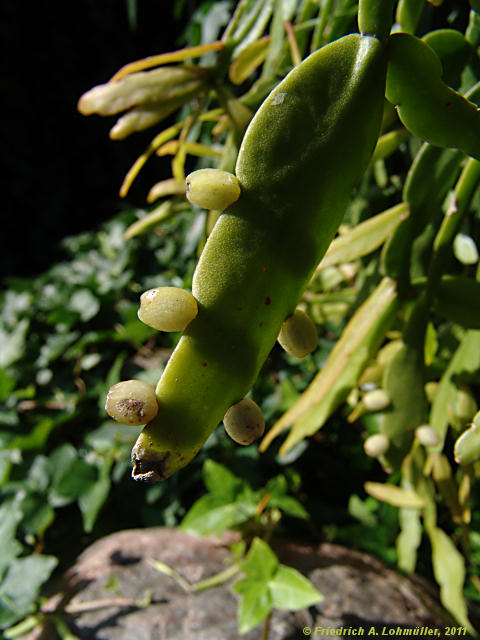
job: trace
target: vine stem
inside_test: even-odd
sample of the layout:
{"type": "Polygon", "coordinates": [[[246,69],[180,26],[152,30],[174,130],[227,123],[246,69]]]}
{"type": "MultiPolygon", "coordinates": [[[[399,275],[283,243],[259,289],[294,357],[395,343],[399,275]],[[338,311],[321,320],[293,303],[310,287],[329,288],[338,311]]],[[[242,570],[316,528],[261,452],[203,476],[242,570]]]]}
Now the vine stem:
{"type": "Polygon", "coordinates": [[[433,255],[429,267],[427,279],[427,296],[428,304],[432,301],[443,273],[446,261],[450,254],[453,241],[460,228],[461,224],[480,181],[480,162],[470,157],[464,167],[455,187],[450,203],[434,240],[433,249],[433,255]]]}
{"type": "Polygon", "coordinates": [[[266,617],[263,624],[261,637],[260,640],[268,640],[270,629],[272,611],[269,611],[269,612],[266,617]]]}

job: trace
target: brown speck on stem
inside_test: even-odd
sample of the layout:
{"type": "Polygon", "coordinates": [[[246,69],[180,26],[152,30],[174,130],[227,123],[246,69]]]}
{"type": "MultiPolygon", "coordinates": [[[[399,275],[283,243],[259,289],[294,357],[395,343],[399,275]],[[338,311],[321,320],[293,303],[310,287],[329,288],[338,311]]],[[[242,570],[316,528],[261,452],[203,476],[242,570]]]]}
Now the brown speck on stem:
{"type": "Polygon", "coordinates": [[[455,196],[453,197],[452,197],[447,209],[446,216],[446,217],[450,217],[454,215],[458,212],[458,200],[455,196]]]}
{"type": "Polygon", "coordinates": [[[268,306],[271,304],[271,300],[270,297],[267,296],[265,299],[265,305],[268,306]]]}
{"type": "Polygon", "coordinates": [[[202,361],[201,366],[205,368],[206,366],[207,368],[207,362],[203,362],[202,361]]]}

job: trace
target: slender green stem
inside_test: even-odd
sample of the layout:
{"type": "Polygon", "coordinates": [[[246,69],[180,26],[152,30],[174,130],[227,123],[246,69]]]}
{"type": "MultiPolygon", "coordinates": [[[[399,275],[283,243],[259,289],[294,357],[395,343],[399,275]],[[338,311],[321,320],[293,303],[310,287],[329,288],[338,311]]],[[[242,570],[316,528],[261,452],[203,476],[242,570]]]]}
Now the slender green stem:
{"type": "Polygon", "coordinates": [[[435,238],[433,246],[433,255],[429,267],[427,282],[427,294],[428,302],[431,303],[444,270],[445,264],[451,252],[452,243],[459,229],[480,180],[480,162],[470,157],[466,163],[458,180],[444,218],[435,238]]]}
{"type": "Polygon", "coordinates": [[[358,20],[360,32],[367,35],[373,35],[382,40],[387,38],[391,29],[393,21],[393,8],[394,0],[359,0],[358,15],[358,20]]]}
{"type": "Polygon", "coordinates": [[[466,39],[471,43],[473,47],[478,48],[480,45],[480,15],[476,11],[472,9],[469,16],[469,23],[466,30],[465,35],[466,39]]]}
{"type": "Polygon", "coordinates": [[[324,34],[328,21],[332,14],[333,0],[324,0],[319,15],[317,19],[317,23],[313,34],[311,46],[311,50],[312,52],[316,50],[321,47],[324,43],[324,34]]]}
{"type": "Polygon", "coordinates": [[[149,562],[153,567],[162,573],[171,577],[187,592],[195,592],[205,590],[219,585],[223,583],[240,571],[239,563],[235,563],[231,565],[224,570],[210,577],[192,584],[189,582],[174,569],[173,568],[158,560],[150,559],[149,562]]]}
{"type": "Polygon", "coordinates": [[[36,626],[40,624],[42,620],[42,615],[35,614],[29,616],[13,626],[10,627],[4,631],[4,638],[7,640],[12,640],[19,637],[23,636],[27,633],[33,630],[36,626]]]}

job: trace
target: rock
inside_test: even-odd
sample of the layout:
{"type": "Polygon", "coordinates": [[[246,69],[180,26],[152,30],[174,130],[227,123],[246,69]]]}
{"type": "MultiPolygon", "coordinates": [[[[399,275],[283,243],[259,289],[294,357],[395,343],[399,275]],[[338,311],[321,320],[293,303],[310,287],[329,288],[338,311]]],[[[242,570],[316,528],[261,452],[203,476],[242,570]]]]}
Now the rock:
{"type": "MultiPolygon", "coordinates": [[[[230,590],[237,577],[204,591],[188,592],[172,577],[156,569],[152,564],[152,558],[172,568],[191,584],[219,573],[232,563],[228,545],[236,538],[232,534],[220,538],[198,538],[167,527],[140,530],[122,531],[97,541],[82,553],[74,566],[65,574],[58,592],[44,607],[45,611],[63,611],[64,618],[75,635],[82,640],[259,640],[261,626],[242,636],[237,631],[236,613],[238,598],[230,590]]],[[[416,628],[439,630],[436,637],[444,637],[444,626],[457,626],[440,605],[433,590],[426,584],[399,574],[368,555],[330,544],[312,546],[281,542],[274,547],[281,562],[295,567],[307,576],[324,596],[324,600],[314,607],[296,612],[274,611],[271,620],[269,640],[297,640],[311,633],[311,637],[348,637],[363,628],[365,636],[401,634],[397,629],[408,629],[409,636],[416,628]]],[[[41,634],[38,628],[28,639],[51,640],[57,637],[54,630],[45,628],[41,634]]]]}

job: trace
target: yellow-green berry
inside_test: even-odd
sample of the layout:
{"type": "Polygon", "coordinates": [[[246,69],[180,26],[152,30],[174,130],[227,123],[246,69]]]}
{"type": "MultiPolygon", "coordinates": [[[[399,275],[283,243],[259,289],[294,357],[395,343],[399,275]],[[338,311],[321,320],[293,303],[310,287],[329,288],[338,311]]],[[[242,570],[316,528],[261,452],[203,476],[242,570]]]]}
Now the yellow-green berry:
{"type": "Polygon", "coordinates": [[[183,289],[175,287],[162,287],[149,290],[142,294],[140,300],[140,307],[138,311],[138,316],[141,321],[151,327],[158,330],[168,332],[183,331],[196,316],[198,312],[197,302],[191,293],[183,289]]]}
{"type": "Polygon", "coordinates": [[[111,387],[106,398],[105,409],[110,416],[117,421],[123,424],[137,426],[147,424],[155,418],[158,412],[158,404],[156,394],[153,386],[143,381],[137,380],[128,380],[116,384],[111,387]]]}
{"type": "Polygon", "coordinates": [[[186,197],[190,202],[208,210],[215,210],[224,211],[240,198],[241,189],[237,177],[229,172],[217,169],[200,169],[188,175],[186,179],[186,197]]]}
{"type": "Polygon", "coordinates": [[[301,358],[306,356],[316,349],[318,342],[318,334],[314,323],[304,311],[297,309],[292,315],[288,317],[282,325],[278,337],[278,341],[283,348],[289,355],[301,358]]]}
{"type": "Polygon", "coordinates": [[[225,415],[223,420],[225,429],[228,434],[233,440],[239,444],[246,445],[250,444],[264,434],[265,424],[262,412],[259,406],[253,400],[245,398],[230,407],[225,415]]]}

